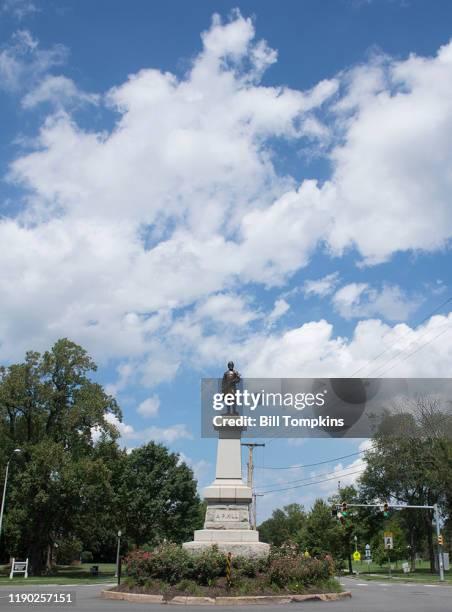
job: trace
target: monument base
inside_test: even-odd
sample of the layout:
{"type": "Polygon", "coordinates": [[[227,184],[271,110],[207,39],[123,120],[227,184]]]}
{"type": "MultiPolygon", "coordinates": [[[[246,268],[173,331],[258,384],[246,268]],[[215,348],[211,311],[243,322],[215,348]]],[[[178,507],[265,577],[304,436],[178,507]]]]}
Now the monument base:
{"type": "Polygon", "coordinates": [[[247,529],[225,529],[221,530],[215,529],[204,529],[194,531],[194,541],[184,543],[183,548],[192,553],[199,553],[209,548],[214,545],[221,551],[225,553],[230,553],[235,556],[244,556],[250,558],[264,558],[268,556],[270,547],[268,543],[259,542],[259,536],[258,531],[247,529]]]}
{"type": "Polygon", "coordinates": [[[220,551],[226,554],[230,552],[234,556],[241,556],[249,558],[266,558],[269,553],[269,544],[257,541],[251,542],[236,542],[214,541],[195,541],[191,542],[187,542],[182,545],[184,549],[193,554],[198,554],[210,548],[211,546],[216,545],[220,551]]]}

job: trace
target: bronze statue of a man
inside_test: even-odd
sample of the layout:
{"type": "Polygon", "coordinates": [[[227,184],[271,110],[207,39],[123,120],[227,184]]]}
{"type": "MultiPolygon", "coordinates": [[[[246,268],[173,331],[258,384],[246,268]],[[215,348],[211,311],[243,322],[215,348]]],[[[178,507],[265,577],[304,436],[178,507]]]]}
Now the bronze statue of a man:
{"type": "MultiPolygon", "coordinates": [[[[241,379],[240,374],[234,368],[234,364],[231,360],[228,364],[228,370],[224,373],[222,381],[222,392],[223,396],[229,394],[233,394],[234,396],[237,389],[237,386],[241,379]]],[[[227,413],[237,414],[235,407],[235,403],[231,406],[227,406],[227,413]]]]}

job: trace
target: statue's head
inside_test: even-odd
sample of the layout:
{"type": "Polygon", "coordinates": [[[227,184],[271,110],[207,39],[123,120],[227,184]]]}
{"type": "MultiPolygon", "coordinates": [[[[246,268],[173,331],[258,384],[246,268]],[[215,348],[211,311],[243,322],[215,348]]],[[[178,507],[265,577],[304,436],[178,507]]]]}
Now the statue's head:
{"type": "Polygon", "coordinates": [[[234,369],[234,363],[231,361],[229,361],[227,365],[229,370],[233,371],[232,370],[234,369]]]}

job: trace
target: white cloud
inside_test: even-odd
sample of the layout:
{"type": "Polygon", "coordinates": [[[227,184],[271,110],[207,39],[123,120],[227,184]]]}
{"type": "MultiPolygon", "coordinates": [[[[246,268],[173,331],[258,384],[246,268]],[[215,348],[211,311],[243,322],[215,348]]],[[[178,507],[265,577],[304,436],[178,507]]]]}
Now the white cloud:
{"type": "Polygon", "coordinates": [[[171,426],[163,427],[152,426],[138,431],[131,425],[120,421],[112,414],[106,416],[107,420],[117,428],[120,434],[119,443],[129,447],[149,442],[150,441],[162,442],[167,444],[171,444],[180,439],[192,439],[193,437],[185,424],[176,424],[171,426]]]}
{"type": "Polygon", "coordinates": [[[305,281],[302,288],[303,292],[307,297],[312,296],[324,297],[332,293],[339,280],[339,272],[334,272],[323,277],[319,279],[311,279],[305,281]]]}
{"type": "Polygon", "coordinates": [[[392,377],[449,377],[449,364],[452,357],[452,312],[448,315],[436,315],[418,327],[412,328],[405,324],[389,325],[377,319],[371,319],[358,322],[351,338],[335,337],[332,325],[324,320],[306,323],[300,327],[286,331],[283,335],[256,335],[233,349],[244,375],[251,377],[281,377],[349,377],[359,369],[361,377],[379,375],[390,369],[392,377]]]}
{"type": "Polygon", "coordinates": [[[229,326],[245,326],[259,316],[254,311],[249,308],[247,299],[240,296],[229,294],[216,294],[209,297],[200,304],[196,309],[195,317],[199,320],[204,318],[212,320],[217,323],[229,326]]]}
{"type": "Polygon", "coordinates": [[[15,92],[26,86],[30,87],[35,83],[52,67],[64,63],[67,57],[68,51],[66,47],[58,44],[48,49],[41,49],[38,42],[28,30],[17,30],[13,35],[9,43],[5,45],[0,53],[0,87],[6,91],[15,92]]]}
{"type": "Polygon", "coordinates": [[[282,317],[290,308],[290,306],[286,300],[282,298],[275,300],[273,309],[270,313],[268,317],[269,322],[272,323],[282,317]]]}
{"type": "Polygon", "coordinates": [[[334,306],[341,316],[347,319],[362,317],[382,316],[389,320],[404,320],[417,309],[421,301],[419,297],[410,297],[403,292],[399,286],[383,285],[380,291],[371,287],[366,283],[351,283],[340,288],[335,294],[332,300],[334,306]]]}
{"type": "Polygon", "coordinates": [[[19,21],[40,11],[39,10],[35,3],[30,0],[3,0],[1,7],[2,12],[9,14],[19,21]]]}
{"type": "Polygon", "coordinates": [[[349,91],[338,106],[338,127],[341,131],[341,143],[331,152],[335,167],[331,183],[336,192],[335,214],[328,240],[335,253],[342,253],[345,247],[355,246],[368,264],[387,260],[394,252],[411,249],[436,250],[447,244],[452,232],[452,218],[449,196],[452,185],[452,174],[450,164],[452,157],[451,123],[452,115],[452,42],[440,48],[436,56],[427,58],[411,55],[408,59],[396,61],[386,57],[374,58],[370,63],[352,71],[347,76],[349,91]]]}
{"type": "Polygon", "coordinates": [[[140,403],[136,411],[141,415],[145,417],[155,417],[158,415],[160,404],[160,400],[158,396],[154,395],[147,398],[140,403]]]}
{"type": "MultiPolygon", "coordinates": [[[[111,132],[94,132],[82,127],[60,107],[45,120],[31,150],[26,150],[11,164],[9,179],[27,191],[18,216],[0,220],[0,239],[3,255],[0,265],[0,359],[20,359],[28,348],[44,349],[59,336],[71,335],[99,360],[119,359],[128,371],[120,371],[116,391],[133,382],[150,386],[174,377],[186,355],[197,355],[202,365],[236,354],[251,372],[316,373],[348,372],[384,346],[382,330],[396,343],[400,327],[389,328],[380,321],[358,322],[352,339],[336,338],[328,321],[313,321],[279,336],[252,328],[265,318],[253,298],[254,285],[282,286],[324,246],[337,255],[354,246],[367,263],[383,261],[399,250],[441,248],[452,232],[449,198],[451,184],[450,155],[452,44],[444,46],[435,58],[383,59],[314,86],[310,91],[265,86],[258,80],[265,67],[276,61],[276,55],[265,42],[255,40],[254,23],[237,14],[228,24],[215,17],[212,27],[203,34],[203,47],[182,79],[152,68],[139,71],[101,97],[118,118],[111,132]],[[292,177],[279,174],[272,161],[274,138],[283,138],[298,147],[302,138],[317,133],[334,169],[329,181],[304,180],[299,186],[292,177]],[[319,125],[318,109],[328,107],[335,112],[333,123],[319,125]],[[335,137],[330,150],[324,143],[335,137]]],[[[68,80],[48,77],[51,67],[62,62],[68,53],[60,46],[43,51],[29,33],[22,31],[0,55],[0,68],[10,89],[16,88],[29,106],[62,90],[72,98],[82,95],[68,80]],[[24,98],[21,87],[33,68],[36,73],[24,98]]],[[[401,293],[388,286],[377,292],[367,287],[365,316],[400,317],[410,309],[401,293]]],[[[331,291],[337,278],[330,276],[306,284],[304,289],[321,296],[331,291]]],[[[423,370],[444,369],[434,354],[423,370]]],[[[444,359],[449,348],[445,341],[439,352],[444,359]]],[[[407,330],[415,338],[419,330],[407,330]]]]}
{"type": "Polygon", "coordinates": [[[35,88],[28,92],[22,99],[22,106],[27,109],[33,108],[39,104],[49,102],[60,108],[70,105],[95,104],[99,104],[99,96],[95,94],[90,94],[80,90],[71,79],[61,75],[56,76],[48,75],[40,81],[35,88]]]}

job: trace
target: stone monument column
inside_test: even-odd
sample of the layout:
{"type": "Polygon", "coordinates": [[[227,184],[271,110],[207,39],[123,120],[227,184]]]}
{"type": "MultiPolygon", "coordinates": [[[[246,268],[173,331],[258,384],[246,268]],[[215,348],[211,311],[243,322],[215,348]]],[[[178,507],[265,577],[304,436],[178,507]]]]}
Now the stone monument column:
{"type": "Polygon", "coordinates": [[[250,557],[264,557],[268,555],[269,545],[259,541],[259,535],[257,530],[252,530],[250,520],[250,508],[252,500],[252,489],[245,485],[242,479],[241,440],[242,433],[246,428],[234,422],[241,417],[237,413],[229,413],[222,415],[228,419],[228,425],[216,427],[219,433],[215,479],[212,484],[204,489],[203,496],[207,504],[206,516],[203,529],[194,532],[194,540],[183,544],[184,549],[194,552],[199,552],[215,544],[223,552],[250,557]]]}

